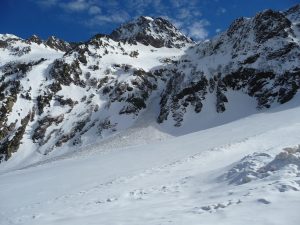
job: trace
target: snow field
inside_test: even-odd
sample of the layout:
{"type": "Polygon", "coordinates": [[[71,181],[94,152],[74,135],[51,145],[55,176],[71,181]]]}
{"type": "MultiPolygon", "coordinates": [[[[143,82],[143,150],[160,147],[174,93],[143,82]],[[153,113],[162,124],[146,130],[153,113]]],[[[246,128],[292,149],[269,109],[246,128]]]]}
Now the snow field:
{"type": "Polygon", "coordinates": [[[0,197],[5,204],[0,204],[1,217],[0,224],[141,224],[221,224],[296,224],[299,219],[298,209],[300,204],[299,192],[300,188],[299,170],[300,160],[298,147],[300,130],[299,107],[294,107],[297,100],[277,108],[269,112],[257,114],[213,128],[156,143],[102,151],[99,145],[87,154],[81,153],[80,157],[72,156],[59,160],[18,170],[1,171],[0,197]]]}

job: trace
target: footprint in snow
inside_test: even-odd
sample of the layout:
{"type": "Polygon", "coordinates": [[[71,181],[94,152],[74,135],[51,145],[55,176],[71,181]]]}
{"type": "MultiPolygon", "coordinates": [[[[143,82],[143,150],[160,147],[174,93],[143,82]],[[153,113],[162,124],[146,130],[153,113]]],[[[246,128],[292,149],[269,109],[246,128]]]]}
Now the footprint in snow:
{"type": "Polygon", "coordinates": [[[271,202],[263,198],[259,198],[261,199],[257,199],[257,202],[264,204],[270,204],[271,202]]]}
{"type": "Polygon", "coordinates": [[[201,214],[207,212],[212,213],[217,211],[218,210],[227,208],[228,206],[240,204],[242,202],[239,198],[238,200],[234,202],[231,200],[228,201],[224,203],[220,203],[209,205],[204,206],[200,207],[195,207],[191,212],[201,214]]]}

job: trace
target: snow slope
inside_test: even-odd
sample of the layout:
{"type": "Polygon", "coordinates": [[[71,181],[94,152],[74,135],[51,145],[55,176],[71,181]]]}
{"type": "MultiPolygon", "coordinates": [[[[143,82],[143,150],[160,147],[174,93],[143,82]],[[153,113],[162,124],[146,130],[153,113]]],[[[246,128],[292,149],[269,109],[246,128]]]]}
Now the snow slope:
{"type": "Polygon", "coordinates": [[[287,224],[294,225],[299,223],[300,192],[300,148],[298,147],[300,130],[299,105],[300,96],[298,95],[287,104],[222,125],[190,134],[150,144],[104,150],[99,146],[92,146],[84,151],[55,160],[17,169],[1,168],[0,177],[0,224],[31,224],[79,225],[86,224],[197,224],[287,224]]]}
{"type": "Polygon", "coordinates": [[[299,224],[300,190],[300,105],[300,63],[299,26],[300,4],[284,12],[266,10],[251,18],[240,18],[233,22],[229,29],[210,41],[194,43],[163,18],[141,17],[122,26],[109,35],[96,35],[85,43],[71,44],[53,37],[44,42],[35,35],[25,41],[13,35],[0,35],[0,173],[0,225],[15,225],[150,224],[229,224],[286,224],[290,225],[299,224]]]}

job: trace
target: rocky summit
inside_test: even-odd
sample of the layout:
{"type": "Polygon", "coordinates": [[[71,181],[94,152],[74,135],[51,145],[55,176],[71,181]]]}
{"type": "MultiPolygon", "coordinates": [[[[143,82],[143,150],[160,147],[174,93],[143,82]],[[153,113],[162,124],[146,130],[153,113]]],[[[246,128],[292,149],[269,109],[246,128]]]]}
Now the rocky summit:
{"type": "Polygon", "coordinates": [[[227,30],[210,40],[195,43],[191,38],[187,37],[168,21],[162,18],[140,17],[133,21],[122,25],[108,35],[100,34],[83,43],[69,43],[53,36],[44,41],[35,35],[27,39],[23,39],[10,34],[0,34],[0,160],[16,159],[21,161],[34,157],[44,158],[50,155],[57,156],[94,143],[101,143],[125,130],[131,129],[143,120],[171,135],[184,134],[217,125],[225,121],[236,119],[257,111],[266,111],[273,106],[288,103],[300,89],[300,6],[298,5],[284,12],[266,10],[251,18],[240,18],[234,21],[227,30]]]}

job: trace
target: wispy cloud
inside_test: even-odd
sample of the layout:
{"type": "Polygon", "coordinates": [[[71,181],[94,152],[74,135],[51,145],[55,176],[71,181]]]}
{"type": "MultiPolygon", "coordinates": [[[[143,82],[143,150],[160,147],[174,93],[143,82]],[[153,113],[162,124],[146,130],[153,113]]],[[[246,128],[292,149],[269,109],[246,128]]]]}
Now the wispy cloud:
{"type": "Polygon", "coordinates": [[[88,12],[89,12],[90,15],[94,15],[102,13],[101,12],[101,8],[97,6],[93,5],[95,6],[92,6],[90,7],[88,12]]]}
{"type": "MultiPolygon", "coordinates": [[[[159,16],[164,17],[171,21],[175,26],[182,30],[186,34],[197,40],[207,38],[208,34],[208,30],[207,29],[210,23],[203,17],[200,8],[196,5],[200,2],[196,0],[129,0],[125,1],[109,0],[51,0],[33,0],[42,7],[56,7],[66,12],[66,16],[73,14],[85,15],[79,22],[85,26],[94,29],[107,24],[118,24],[123,23],[133,18],[143,15],[151,16],[155,17],[159,16]]],[[[226,9],[220,9],[222,13],[226,9]]]]}
{"type": "Polygon", "coordinates": [[[207,20],[199,20],[201,21],[196,21],[189,25],[187,29],[187,34],[191,37],[197,40],[202,40],[207,38],[209,34],[207,28],[210,24],[207,20]]]}
{"type": "Polygon", "coordinates": [[[178,13],[177,18],[181,19],[185,19],[189,17],[190,17],[190,11],[186,8],[181,8],[179,11],[179,15],[178,13]]]}
{"type": "Polygon", "coordinates": [[[63,1],[63,3],[59,3],[59,6],[65,10],[68,11],[75,11],[73,12],[79,11],[77,12],[82,11],[84,11],[90,8],[91,6],[91,2],[84,0],[76,0],[74,1],[64,3],[63,1]]]}
{"type": "Polygon", "coordinates": [[[191,37],[196,40],[201,40],[206,38],[209,34],[207,27],[211,24],[210,23],[207,19],[204,19],[202,15],[203,15],[199,7],[195,6],[197,5],[197,1],[193,0],[188,1],[180,0],[176,0],[172,1],[173,6],[175,9],[175,11],[171,20],[175,25],[183,31],[186,35],[191,37]]]}
{"type": "Polygon", "coordinates": [[[88,20],[84,22],[84,25],[93,28],[106,23],[110,23],[119,24],[123,23],[129,19],[129,15],[126,12],[122,11],[117,12],[119,13],[114,14],[100,15],[96,15],[92,17],[88,20]]]}
{"type": "Polygon", "coordinates": [[[73,0],[69,1],[59,0],[35,0],[36,3],[41,6],[49,8],[56,7],[60,8],[67,12],[82,12],[86,11],[93,10],[94,7],[97,7],[100,9],[98,6],[96,6],[97,2],[98,1],[92,0],[73,0]]]}
{"type": "Polygon", "coordinates": [[[225,14],[227,11],[227,9],[222,7],[220,7],[219,9],[218,7],[216,14],[219,15],[225,14]]]}

